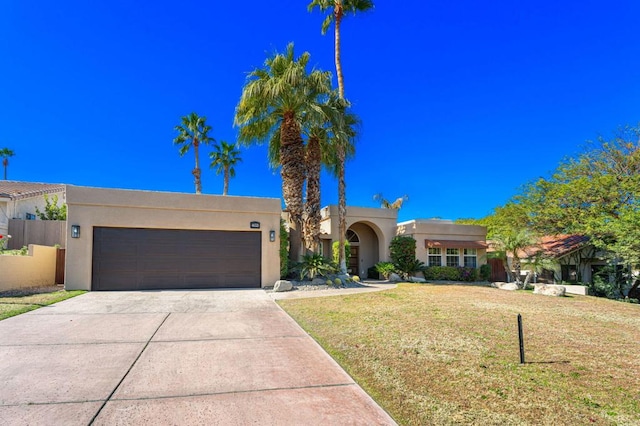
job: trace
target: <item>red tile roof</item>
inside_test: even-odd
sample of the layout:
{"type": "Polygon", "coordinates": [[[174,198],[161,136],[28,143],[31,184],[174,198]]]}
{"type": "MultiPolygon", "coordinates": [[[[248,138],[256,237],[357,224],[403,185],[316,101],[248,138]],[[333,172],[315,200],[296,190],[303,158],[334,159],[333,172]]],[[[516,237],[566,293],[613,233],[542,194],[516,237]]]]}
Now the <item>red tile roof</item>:
{"type": "Polygon", "coordinates": [[[53,184],[39,183],[1,180],[0,183],[0,197],[9,198],[14,200],[34,197],[41,196],[45,194],[63,192],[66,187],[64,184],[53,184]]]}
{"type": "Polygon", "coordinates": [[[538,244],[527,248],[519,253],[522,258],[526,258],[542,251],[545,256],[556,258],[561,257],[578,249],[589,241],[588,237],[581,235],[555,235],[551,236],[545,236],[541,238],[538,244]]]}

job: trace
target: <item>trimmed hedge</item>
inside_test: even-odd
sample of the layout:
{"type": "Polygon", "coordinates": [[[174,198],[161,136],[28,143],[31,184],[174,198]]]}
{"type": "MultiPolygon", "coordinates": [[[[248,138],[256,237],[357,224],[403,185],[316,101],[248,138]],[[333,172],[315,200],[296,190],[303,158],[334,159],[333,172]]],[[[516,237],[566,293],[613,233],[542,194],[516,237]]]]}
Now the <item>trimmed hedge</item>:
{"type": "Polygon", "coordinates": [[[466,267],[433,266],[424,268],[423,273],[425,279],[428,280],[461,281],[470,282],[477,281],[478,277],[478,272],[476,268],[466,267]]]}

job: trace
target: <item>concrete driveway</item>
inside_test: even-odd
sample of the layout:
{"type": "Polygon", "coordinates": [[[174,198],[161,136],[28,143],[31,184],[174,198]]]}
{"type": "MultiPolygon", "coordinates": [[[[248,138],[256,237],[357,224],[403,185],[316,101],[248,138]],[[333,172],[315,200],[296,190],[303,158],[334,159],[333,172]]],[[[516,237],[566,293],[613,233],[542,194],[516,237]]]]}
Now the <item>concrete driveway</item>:
{"type": "Polygon", "coordinates": [[[3,425],[43,424],[52,425],[182,424],[233,425],[258,424],[342,424],[383,425],[396,423],[262,290],[244,290],[109,292],[93,292],[0,322],[0,418],[3,425]]]}

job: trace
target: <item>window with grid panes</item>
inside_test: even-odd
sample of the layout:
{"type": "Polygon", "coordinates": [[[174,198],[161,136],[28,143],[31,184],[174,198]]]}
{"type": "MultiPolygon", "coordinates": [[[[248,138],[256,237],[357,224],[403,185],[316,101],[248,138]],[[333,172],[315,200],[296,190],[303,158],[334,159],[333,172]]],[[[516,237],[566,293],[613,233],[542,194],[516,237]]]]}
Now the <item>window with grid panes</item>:
{"type": "Polygon", "coordinates": [[[447,248],[446,251],[446,265],[455,267],[459,266],[459,249],[457,248],[447,248]]]}
{"type": "Polygon", "coordinates": [[[469,267],[476,268],[477,266],[477,249],[464,249],[463,253],[464,259],[464,265],[465,267],[469,267]]]}
{"type": "Polygon", "coordinates": [[[442,264],[441,248],[428,248],[428,266],[441,266],[442,264]]]}

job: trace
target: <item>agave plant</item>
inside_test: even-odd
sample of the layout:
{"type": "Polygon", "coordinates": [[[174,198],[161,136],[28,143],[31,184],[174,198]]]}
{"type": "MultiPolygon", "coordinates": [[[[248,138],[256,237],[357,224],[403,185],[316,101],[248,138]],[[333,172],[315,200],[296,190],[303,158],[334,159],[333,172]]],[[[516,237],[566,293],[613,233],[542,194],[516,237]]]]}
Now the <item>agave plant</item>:
{"type": "Polygon", "coordinates": [[[300,275],[300,279],[303,280],[306,276],[309,280],[313,280],[317,276],[324,276],[328,274],[336,272],[336,266],[330,262],[330,261],[319,254],[303,255],[302,261],[297,264],[294,268],[300,275]]]}

